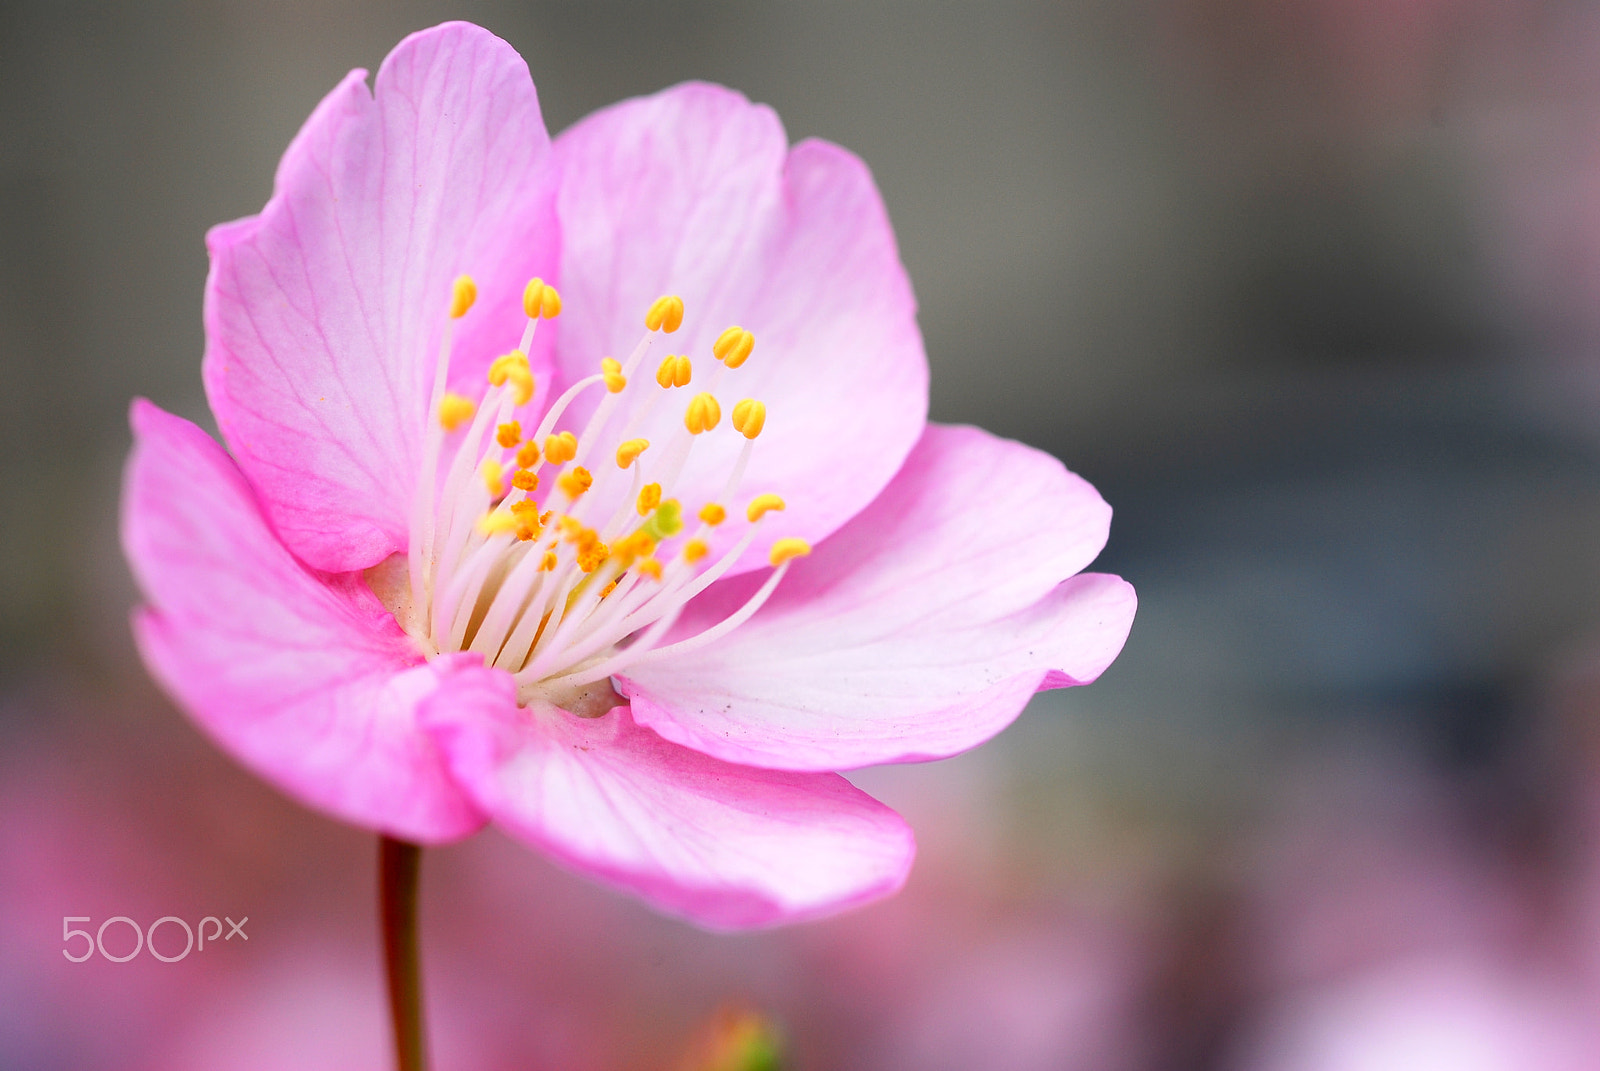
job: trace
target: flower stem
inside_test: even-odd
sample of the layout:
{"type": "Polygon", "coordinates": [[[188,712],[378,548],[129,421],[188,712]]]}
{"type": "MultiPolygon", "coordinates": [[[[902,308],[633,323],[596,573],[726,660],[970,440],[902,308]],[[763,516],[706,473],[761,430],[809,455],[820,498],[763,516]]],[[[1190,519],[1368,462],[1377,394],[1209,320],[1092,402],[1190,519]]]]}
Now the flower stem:
{"type": "Polygon", "coordinates": [[[380,836],[380,893],[381,921],[389,1003],[392,1018],[398,1071],[426,1071],[428,1064],[422,1011],[417,912],[421,849],[418,845],[380,836]]]}

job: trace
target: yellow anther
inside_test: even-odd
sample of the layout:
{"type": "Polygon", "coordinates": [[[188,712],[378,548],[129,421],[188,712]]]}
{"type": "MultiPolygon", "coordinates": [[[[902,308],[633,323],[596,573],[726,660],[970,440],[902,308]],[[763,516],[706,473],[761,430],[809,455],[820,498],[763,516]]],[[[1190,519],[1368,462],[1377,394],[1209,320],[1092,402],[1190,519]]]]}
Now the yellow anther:
{"type": "Polygon", "coordinates": [[[537,443],[530,439],[518,448],[515,458],[517,466],[529,470],[539,463],[540,455],[540,449],[537,443]]]}
{"type": "Polygon", "coordinates": [[[565,537],[572,542],[576,542],[584,529],[584,525],[577,518],[569,516],[562,516],[557,523],[565,537]]]}
{"type": "Polygon", "coordinates": [[[730,368],[738,368],[747,360],[753,350],[754,338],[752,333],[740,327],[734,326],[727,329],[719,336],[713,346],[713,354],[716,359],[723,362],[730,368]]]}
{"type": "Polygon", "coordinates": [[[476,300],[477,290],[474,280],[468,275],[463,274],[455,279],[452,285],[452,297],[450,311],[451,318],[459,319],[472,307],[476,300]]]}
{"type": "Polygon", "coordinates": [[[491,497],[497,497],[504,493],[504,484],[505,474],[503,466],[497,461],[491,458],[485,460],[482,465],[480,471],[484,484],[491,497]]]}
{"type": "Polygon", "coordinates": [[[619,468],[626,469],[650,446],[648,440],[640,438],[626,440],[618,448],[616,455],[616,462],[619,468]]]}
{"type": "Polygon", "coordinates": [[[553,571],[557,565],[557,556],[554,551],[547,551],[543,557],[538,571],[553,571]]]}
{"type": "Polygon", "coordinates": [[[683,547],[683,557],[687,563],[692,564],[704,558],[709,552],[709,547],[703,540],[692,539],[683,547]]]}
{"type": "Polygon", "coordinates": [[[625,537],[616,544],[615,553],[624,560],[629,561],[648,556],[655,550],[656,541],[643,531],[639,530],[625,537]]]}
{"type": "Polygon", "coordinates": [[[713,344],[713,356],[719,361],[723,361],[744,335],[744,328],[737,326],[730,326],[721,333],[713,344]]]}
{"type": "Polygon", "coordinates": [[[685,426],[691,434],[697,435],[715,428],[720,420],[721,414],[720,406],[715,397],[708,393],[702,392],[692,399],[685,413],[685,426]]]}
{"type": "Polygon", "coordinates": [[[656,558],[646,557],[637,561],[634,567],[640,574],[648,576],[658,581],[662,578],[662,570],[661,563],[656,558]]]}
{"type": "Polygon", "coordinates": [[[661,503],[662,489],[659,483],[651,483],[644,486],[639,493],[636,502],[637,513],[641,516],[649,516],[661,503]]]}
{"type": "Polygon", "coordinates": [[[681,324],[684,313],[684,306],[681,298],[675,295],[665,295],[653,302],[646,314],[645,322],[647,329],[652,331],[663,330],[668,333],[675,332],[681,324]]]}
{"type": "Polygon", "coordinates": [[[491,385],[499,387],[510,381],[515,395],[515,404],[520,405],[526,404],[532,398],[535,383],[526,355],[517,349],[497,358],[492,362],[488,371],[488,380],[491,385]]]}
{"type": "Polygon", "coordinates": [[[487,536],[501,534],[507,534],[517,531],[519,524],[519,519],[511,513],[499,511],[491,511],[481,516],[476,523],[477,530],[482,534],[487,536]]]}
{"type": "Polygon", "coordinates": [[[538,475],[524,467],[515,471],[512,477],[512,484],[514,488],[527,492],[531,492],[537,489],[540,481],[538,475]]]}
{"type": "Polygon", "coordinates": [[[514,389],[514,404],[519,406],[527,404],[532,398],[535,388],[535,380],[525,364],[521,366],[514,366],[509,373],[509,378],[514,389]]]}
{"type": "Polygon", "coordinates": [[[615,589],[617,586],[617,581],[611,581],[603,588],[599,594],[599,598],[603,599],[610,595],[615,589]]]}
{"type": "Polygon", "coordinates": [[[592,486],[593,479],[588,470],[581,466],[577,466],[573,470],[562,475],[558,481],[559,488],[570,497],[574,499],[578,498],[592,486]]]}
{"type": "Polygon", "coordinates": [[[597,541],[580,550],[577,559],[580,570],[586,574],[591,573],[609,557],[610,553],[609,548],[603,543],[597,541]]]}
{"type": "Polygon", "coordinates": [[[772,566],[779,566],[795,558],[808,555],[811,551],[809,543],[802,539],[790,537],[777,540],[772,546],[769,555],[769,560],[772,566]]]}
{"type": "Polygon", "coordinates": [[[737,403],[733,409],[731,419],[734,429],[749,439],[755,439],[763,429],[766,415],[766,406],[758,400],[746,398],[737,403]]]}
{"type": "Polygon", "coordinates": [[[516,531],[517,538],[522,541],[529,541],[537,537],[542,527],[538,518],[537,504],[530,500],[526,499],[511,504],[510,511],[517,524],[516,531]]]}
{"type": "Polygon", "coordinates": [[[706,524],[713,527],[720,525],[726,518],[726,510],[718,503],[708,503],[701,508],[698,514],[699,518],[706,524]]]}
{"type": "Polygon", "coordinates": [[[560,295],[555,287],[544,283],[537,277],[528,284],[524,294],[524,306],[526,314],[531,318],[553,319],[560,314],[562,306],[560,295]]]}
{"type": "Polygon", "coordinates": [[[558,465],[575,458],[577,451],[577,438],[571,431],[564,431],[559,433],[547,436],[544,446],[544,455],[547,462],[554,465],[558,465]]]}
{"type": "Polygon", "coordinates": [[[773,511],[781,511],[785,509],[785,503],[781,497],[772,493],[764,493],[751,500],[747,509],[747,517],[750,522],[754,523],[768,512],[773,511]]]}
{"type": "Polygon", "coordinates": [[[506,381],[511,367],[517,364],[527,365],[527,356],[519,350],[514,350],[493,359],[487,372],[487,377],[490,384],[494,386],[502,386],[506,381]]]}
{"type": "Polygon", "coordinates": [[[690,381],[692,373],[692,363],[686,355],[668,355],[662,361],[656,374],[656,380],[661,387],[666,388],[686,386],[690,381]]]}
{"type": "Polygon", "coordinates": [[[473,401],[459,394],[446,393],[440,402],[438,414],[439,423],[446,432],[453,431],[471,419],[475,413],[476,407],[473,401]]]}
{"type": "MultiPolygon", "coordinates": [[[[509,449],[517,446],[521,439],[521,427],[519,422],[512,421],[498,425],[495,440],[501,447],[509,449]]],[[[737,423],[737,408],[735,419],[737,423]]]]}
{"type": "Polygon", "coordinates": [[[626,387],[627,379],[622,373],[621,366],[618,361],[610,357],[604,357],[601,362],[602,373],[607,391],[611,393],[619,393],[626,387]]]}

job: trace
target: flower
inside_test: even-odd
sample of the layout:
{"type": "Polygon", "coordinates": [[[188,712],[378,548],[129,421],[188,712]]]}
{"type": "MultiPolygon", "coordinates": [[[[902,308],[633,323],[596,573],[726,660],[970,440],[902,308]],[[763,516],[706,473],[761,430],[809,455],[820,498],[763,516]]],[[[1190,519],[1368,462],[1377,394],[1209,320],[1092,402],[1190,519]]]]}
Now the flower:
{"type": "Polygon", "coordinates": [[[1000,731],[1036,689],[1092,681],[1121,648],[1134,608],[1132,589],[1115,577],[1079,573],[1104,545],[1110,512],[1091,487],[1044,454],[973,429],[926,425],[926,365],[909,285],[874,184],[859,159],[823,141],[789,145],[774,113],[722,88],[694,83],[602,110],[550,142],[524,61],[485,30],[455,22],[406,38],[385,61],[370,93],[358,69],[320,104],[286,153],[262,214],[212,229],[205,308],[207,396],[231,455],[192,424],[138,400],[124,497],[123,542],[147,601],[133,622],[143,658],[168,691],[224,749],[295,797],[340,819],[424,844],[461,838],[490,820],[576,869],[707,927],[736,928],[813,917],[891,893],[904,881],[915,846],[905,822],[836,771],[954,754],[1000,731]]]}

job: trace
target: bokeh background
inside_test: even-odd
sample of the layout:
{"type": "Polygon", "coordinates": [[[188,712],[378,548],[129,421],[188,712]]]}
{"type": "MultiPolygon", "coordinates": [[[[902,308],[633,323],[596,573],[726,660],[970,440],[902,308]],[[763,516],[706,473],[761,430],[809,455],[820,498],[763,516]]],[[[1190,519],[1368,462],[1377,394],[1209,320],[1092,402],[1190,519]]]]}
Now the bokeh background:
{"type": "Polygon", "coordinates": [[[198,373],[205,228],[260,208],[279,154],[315,103],[353,65],[374,68],[404,33],[453,16],[481,21],[525,54],[553,131],[608,102],[694,77],[724,82],[778,108],[793,138],[819,134],[853,148],[875,169],[921,303],[937,420],[975,422],[1051,451],[1094,482],[1118,512],[1100,567],[1131,579],[1142,604],[1126,653],[1095,686],[1041,696],[1005,735],[961,759],[858,776],[916,824],[923,854],[903,896],[829,922],[756,935],[712,936],[654,916],[489,832],[425,858],[424,955],[440,1068],[681,1069],[730,1007],[768,1017],[796,1068],[1069,1071],[1589,1071],[1600,1067],[1600,8],[1561,0],[1154,0],[744,3],[100,2],[2,0],[0,35],[0,1064],[5,1069],[367,1069],[388,1061],[377,959],[373,839],[296,808],[216,754],[142,674],[125,627],[135,594],[115,542],[126,405],[137,393],[208,424],[198,373]],[[60,918],[249,916],[248,935],[173,964],[63,961],[60,918]]]}

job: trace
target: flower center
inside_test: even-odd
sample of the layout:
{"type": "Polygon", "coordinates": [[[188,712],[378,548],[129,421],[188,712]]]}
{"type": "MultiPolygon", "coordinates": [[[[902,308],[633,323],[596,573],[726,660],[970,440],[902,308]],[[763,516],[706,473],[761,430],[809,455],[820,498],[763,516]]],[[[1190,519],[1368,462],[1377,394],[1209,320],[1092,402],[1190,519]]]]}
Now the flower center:
{"type": "Polygon", "coordinates": [[[737,325],[722,332],[711,349],[717,365],[704,389],[691,394],[692,364],[689,355],[667,355],[655,365],[654,377],[637,376],[658,336],[675,332],[683,321],[684,303],[676,296],[659,297],[646,312],[644,334],[625,361],[604,357],[597,373],[578,380],[551,404],[530,434],[524,428],[535,385],[526,354],[541,321],[560,314],[557,290],[534,278],[523,293],[528,322],[518,347],[493,361],[479,401],[446,391],[453,323],[471,309],[477,291],[470,277],[457,279],[431,395],[422,469],[412,515],[407,581],[384,601],[429,655],[470,650],[516,677],[519,700],[569,698],[627,668],[710,644],[745,621],[770,597],[793,559],[811,550],[802,539],[778,539],[770,548],[771,576],[737,612],[699,633],[662,644],[686,604],[727,572],[757,537],[767,515],[785,509],[783,500],[770,492],[750,498],[740,518],[728,513],[767,415],[764,403],[747,397],[732,408],[729,427],[744,440],[717,499],[687,507],[673,493],[698,438],[720,428],[723,411],[713,390],[751,356],[755,338],[737,325]],[[654,444],[636,434],[661,404],[683,404],[683,419],[664,443],[654,444]],[[598,390],[602,394],[580,432],[561,426],[575,399],[598,390]],[[727,551],[714,560],[709,553],[711,532],[730,520],[745,527],[727,551]]]}

